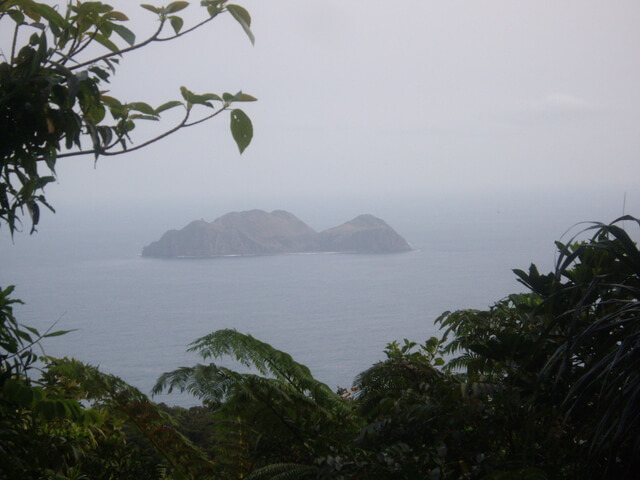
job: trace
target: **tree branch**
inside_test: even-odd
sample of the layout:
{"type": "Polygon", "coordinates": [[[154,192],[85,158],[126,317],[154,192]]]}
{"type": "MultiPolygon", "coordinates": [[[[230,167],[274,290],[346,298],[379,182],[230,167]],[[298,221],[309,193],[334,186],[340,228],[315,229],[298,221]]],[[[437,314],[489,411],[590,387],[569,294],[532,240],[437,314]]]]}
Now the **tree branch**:
{"type": "Polygon", "coordinates": [[[15,58],[15,50],[17,41],[18,31],[20,27],[20,24],[16,24],[14,31],[12,42],[11,51],[11,59],[10,64],[13,65],[15,58]]]}
{"type": "Polygon", "coordinates": [[[76,50],[75,47],[78,43],[79,45],[79,40],[76,44],[75,40],[73,45],[72,43],[72,48],[67,55],[65,60],[63,61],[63,65],[69,60],[86,48],[95,38],[98,33],[97,29],[96,31],[92,33],[88,40],[82,45],[80,45],[76,50]]]}
{"type": "Polygon", "coordinates": [[[166,20],[162,20],[156,32],[150,37],[146,40],[142,42],[123,49],[115,52],[111,52],[101,56],[78,64],[74,66],[69,68],[69,70],[75,70],[82,67],[96,63],[100,61],[108,59],[112,57],[124,54],[143,47],[149,44],[154,41],[161,32],[164,27],[165,21],[166,20]]]}
{"type": "MultiPolygon", "coordinates": [[[[173,40],[189,33],[195,30],[205,24],[209,22],[215,18],[215,16],[212,16],[199,23],[188,29],[176,34],[176,35],[170,37],[162,38],[156,38],[154,41],[162,42],[167,41],[173,40]]],[[[158,34],[160,33],[159,31],[158,34]]]]}
{"type": "Polygon", "coordinates": [[[170,37],[162,38],[158,38],[163,29],[166,22],[166,17],[162,18],[158,30],[150,37],[146,40],[140,43],[123,49],[116,52],[112,52],[88,61],[82,63],[70,68],[71,71],[115,56],[125,54],[154,42],[163,42],[173,40],[183,36],[201,27],[214,19],[218,15],[214,15],[204,20],[190,28],[170,37]]]}
{"type": "MultiPolygon", "coordinates": [[[[141,149],[166,137],[174,133],[182,128],[187,128],[199,124],[216,116],[227,109],[229,105],[226,105],[212,114],[191,123],[187,123],[190,113],[188,110],[183,120],[173,128],[141,144],[129,149],[125,149],[113,152],[106,151],[118,144],[123,137],[119,137],[111,146],[105,147],[105,149],[98,152],[99,155],[106,156],[114,156],[135,151],[141,149]]],[[[64,153],[59,155],[56,158],[63,158],[97,153],[95,149],[64,153]]],[[[42,161],[45,159],[41,158],[37,161],[42,161]]]]}

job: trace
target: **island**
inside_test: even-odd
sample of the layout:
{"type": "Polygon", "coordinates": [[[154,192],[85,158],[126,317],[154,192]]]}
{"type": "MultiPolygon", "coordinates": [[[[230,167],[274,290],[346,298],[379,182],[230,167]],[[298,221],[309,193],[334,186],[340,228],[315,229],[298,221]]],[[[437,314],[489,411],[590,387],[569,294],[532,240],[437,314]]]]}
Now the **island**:
{"type": "Polygon", "coordinates": [[[180,230],[169,230],[158,240],[144,247],[142,251],[142,257],[177,258],[226,256],[235,255],[261,255],[307,253],[367,253],[374,254],[408,252],[412,249],[406,240],[392,229],[386,222],[372,215],[361,215],[339,226],[317,232],[291,213],[281,210],[274,211],[269,213],[261,210],[228,213],[212,222],[201,220],[192,222],[180,230]]]}

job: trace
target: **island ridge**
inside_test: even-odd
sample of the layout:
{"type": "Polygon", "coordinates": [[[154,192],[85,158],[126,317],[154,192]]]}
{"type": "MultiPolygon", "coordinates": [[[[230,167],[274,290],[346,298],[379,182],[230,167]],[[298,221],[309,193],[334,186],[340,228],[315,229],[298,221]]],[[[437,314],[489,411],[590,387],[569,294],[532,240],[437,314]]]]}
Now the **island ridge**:
{"type": "Polygon", "coordinates": [[[328,229],[318,233],[291,213],[281,210],[274,211],[270,213],[260,210],[229,213],[209,223],[203,220],[193,221],[181,230],[169,230],[158,240],[144,247],[141,256],[166,258],[183,257],[208,257],[230,255],[266,255],[271,254],[336,252],[345,253],[396,253],[413,250],[407,241],[397,233],[384,221],[372,215],[361,215],[339,226],[328,229]]]}

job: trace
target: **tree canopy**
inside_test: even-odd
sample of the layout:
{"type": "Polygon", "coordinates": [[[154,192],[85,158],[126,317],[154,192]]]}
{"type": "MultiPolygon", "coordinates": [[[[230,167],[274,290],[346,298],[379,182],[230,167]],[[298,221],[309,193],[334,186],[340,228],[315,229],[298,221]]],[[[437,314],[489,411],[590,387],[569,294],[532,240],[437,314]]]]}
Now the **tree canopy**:
{"type": "Polygon", "coordinates": [[[128,26],[128,16],[106,3],[73,1],[57,6],[31,0],[0,0],[0,24],[4,32],[12,32],[9,43],[0,47],[0,221],[7,224],[12,235],[21,224],[20,215],[26,208],[31,218],[31,232],[39,222],[41,205],[53,211],[43,193],[44,187],[55,179],[55,166],[60,158],[89,154],[96,162],[99,157],[119,155],[140,149],[182,129],[197,125],[230,110],[230,131],[241,154],[251,142],[253,129],[250,119],[236,104],[257,99],[245,93],[196,93],[183,86],[179,96],[154,107],[143,101],[125,102],[107,94],[107,84],[111,81],[121,60],[129,53],[159,42],[175,41],[206,25],[221,14],[228,13],[240,24],[252,42],[251,17],[243,7],[220,0],[203,0],[204,19],[193,25],[186,25],[180,13],[191,5],[185,1],[174,1],[163,7],[142,5],[158,23],[157,30],[142,40],[128,26]],[[183,111],[182,120],[152,138],[136,139],[134,131],[139,121],[159,121],[164,111],[178,108],[183,111]]]}

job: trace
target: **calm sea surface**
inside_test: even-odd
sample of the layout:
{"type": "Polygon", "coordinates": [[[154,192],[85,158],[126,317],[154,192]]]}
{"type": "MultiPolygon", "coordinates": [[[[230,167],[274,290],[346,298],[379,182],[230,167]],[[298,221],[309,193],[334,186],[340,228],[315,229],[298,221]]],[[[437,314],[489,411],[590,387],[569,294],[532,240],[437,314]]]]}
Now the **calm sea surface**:
{"type": "MultiPolygon", "coordinates": [[[[489,205],[481,214],[430,214],[428,209],[397,213],[396,218],[380,215],[417,249],[407,254],[379,255],[330,254],[235,257],[194,260],[158,260],[139,257],[142,246],[160,236],[114,220],[88,227],[79,226],[66,217],[54,217],[50,227],[31,237],[21,235],[12,243],[3,227],[0,256],[0,285],[16,284],[15,296],[26,302],[16,310],[22,323],[44,329],[56,322],[55,329],[77,329],[72,333],[44,342],[47,355],[72,356],[111,372],[147,393],[160,373],[198,362],[197,356],[184,352],[192,340],[218,329],[233,328],[252,335],[292,355],[298,361],[310,367],[314,375],[331,386],[350,386],[355,375],[382,358],[386,343],[405,338],[421,342],[440,333],[433,322],[443,311],[464,308],[483,308],[510,293],[522,290],[510,270],[537,263],[542,270],[550,270],[554,257],[553,242],[574,222],[592,218],[551,215],[548,210],[536,212],[533,206],[528,214],[501,212],[489,205]]],[[[159,396],[158,400],[172,404],[191,405],[197,402],[183,395],[159,396]]],[[[314,227],[319,228],[303,215],[292,211],[314,227]]],[[[184,226],[168,223],[162,229],[184,226]]],[[[602,220],[612,220],[614,212],[602,220]]]]}

